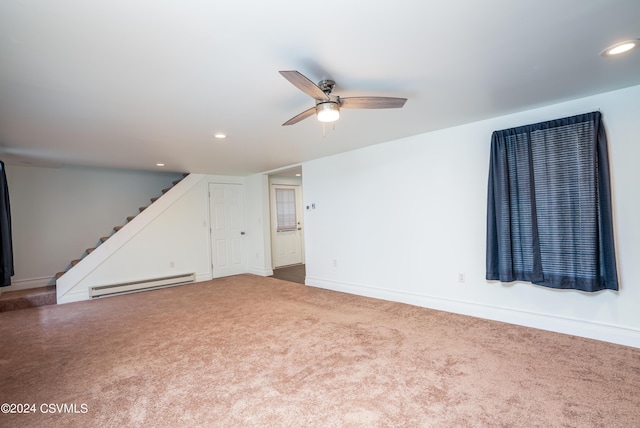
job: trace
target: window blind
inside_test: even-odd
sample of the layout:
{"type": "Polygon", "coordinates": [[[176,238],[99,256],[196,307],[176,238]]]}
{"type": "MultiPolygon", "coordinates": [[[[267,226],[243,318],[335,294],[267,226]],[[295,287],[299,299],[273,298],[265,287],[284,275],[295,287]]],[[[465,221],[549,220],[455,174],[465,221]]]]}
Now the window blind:
{"type": "Polygon", "coordinates": [[[297,230],[295,190],[294,189],[275,189],[277,222],[277,232],[297,230]]]}

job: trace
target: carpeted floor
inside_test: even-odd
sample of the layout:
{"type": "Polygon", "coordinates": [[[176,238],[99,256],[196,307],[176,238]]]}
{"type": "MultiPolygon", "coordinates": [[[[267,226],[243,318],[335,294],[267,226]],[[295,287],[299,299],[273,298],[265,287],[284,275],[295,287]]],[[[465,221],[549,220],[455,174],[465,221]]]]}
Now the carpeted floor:
{"type": "Polygon", "coordinates": [[[7,292],[3,292],[0,295],[0,312],[4,312],[48,305],[56,305],[56,291],[55,286],[46,286],[37,288],[7,292]]]}
{"type": "Polygon", "coordinates": [[[190,285],[98,300],[0,313],[0,403],[28,405],[31,414],[0,414],[0,427],[184,427],[188,426],[331,427],[640,427],[640,349],[632,348],[319,289],[270,278],[242,275],[190,285]]]}

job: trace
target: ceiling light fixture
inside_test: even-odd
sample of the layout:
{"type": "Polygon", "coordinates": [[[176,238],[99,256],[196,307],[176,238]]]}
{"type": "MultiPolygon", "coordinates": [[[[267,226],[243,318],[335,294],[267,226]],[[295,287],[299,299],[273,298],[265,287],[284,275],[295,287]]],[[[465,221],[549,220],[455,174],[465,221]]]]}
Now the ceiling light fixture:
{"type": "Polygon", "coordinates": [[[340,116],[340,111],[338,103],[335,101],[327,101],[325,102],[321,102],[316,105],[316,109],[317,119],[321,122],[327,123],[334,122],[338,120],[340,116]]]}
{"type": "Polygon", "coordinates": [[[166,165],[163,163],[156,163],[156,166],[159,167],[163,167],[166,165]]]}
{"type": "Polygon", "coordinates": [[[637,38],[632,40],[629,40],[618,43],[611,46],[602,51],[601,55],[605,57],[614,56],[627,52],[631,50],[637,46],[640,42],[637,38]]]}
{"type": "Polygon", "coordinates": [[[222,133],[215,133],[214,136],[216,139],[224,139],[226,138],[226,134],[222,133]]]}

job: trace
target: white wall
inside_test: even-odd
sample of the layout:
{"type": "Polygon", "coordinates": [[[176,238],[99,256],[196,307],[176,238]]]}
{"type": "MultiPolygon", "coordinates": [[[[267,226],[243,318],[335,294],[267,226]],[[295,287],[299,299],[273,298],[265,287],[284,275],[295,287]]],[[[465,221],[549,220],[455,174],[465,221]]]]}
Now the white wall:
{"type": "Polygon", "coordinates": [[[627,89],[403,139],[309,162],[303,164],[305,206],[315,202],[316,210],[305,211],[307,271],[307,284],[557,331],[640,347],[640,170],[638,166],[640,158],[640,85],[627,89]],[[486,197],[491,131],[598,110],[602,112],[608,132],[614,203],[620,285],[620,292],[605,291],[593,294],[550,289],[525,283],[503,284],[485,281],[486,197]],[[465,283],[459,283],[459,273],[465,273],[465,283]]]}
{"type": "Polygon", "coordinates": [[[246,178],[245,183],[245,194],[248,202],[245,204],[247,221],[246,228],[245,250],[247,255],[247,264],[248,272],[263,276],[269,276],[273,275],[270,247],[271,245],[269,229],[270,220],[269,207],[269,191],[268,176],[264,174],[256,174],[246,178]]]}
{"type": "Polygon", "coordinates": [[[160,195],[162,189],[170,186],[181,175],[176,173],[87,168],[52,168],[29,166],[6,165],[12,213],[12,217],[15,275],[12,279],[12,287],[2,288],[3,292],[52,284],[56,273],[66,269],[71,260],[81,257],[86,248],[95,247],[100,237],[110,235],[114,226],[125,224],[127,216],[137,215],[139,207],[150,205],[150,198],[160,195]]]}

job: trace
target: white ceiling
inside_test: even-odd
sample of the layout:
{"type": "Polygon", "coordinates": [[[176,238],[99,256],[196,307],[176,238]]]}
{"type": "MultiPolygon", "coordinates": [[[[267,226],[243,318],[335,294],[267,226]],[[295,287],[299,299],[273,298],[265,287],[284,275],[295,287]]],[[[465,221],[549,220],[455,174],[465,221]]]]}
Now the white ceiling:
{"type": "Polygon", "coordinates": [[[80,165],[157,170],[156,162],[166,163],[165,170],[237,175],[262,172],[373,144],[598,93],[640,84],[640,49],[615,59],[601,57],[599,51],[618,41],[640,37],[640,0],[396,0],[388,3],[365,0],[326,0],[321,2],[238,0],[1,0],[0,5],[0,158],[9,163],[41,165],[80,165]],[[283,123],[315,102],[279,75],[278,70],[298,70],[315,82],[328,77],[338,82],[333,93],[342,96],[372,95],[409,98],[403,110],[345,110],[336,126],[325,131],[314,117],[284,128],[283,123]],[[220,131],[228,134],[227,140],[215,140],[211,134],[220,131]]]}

